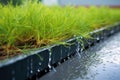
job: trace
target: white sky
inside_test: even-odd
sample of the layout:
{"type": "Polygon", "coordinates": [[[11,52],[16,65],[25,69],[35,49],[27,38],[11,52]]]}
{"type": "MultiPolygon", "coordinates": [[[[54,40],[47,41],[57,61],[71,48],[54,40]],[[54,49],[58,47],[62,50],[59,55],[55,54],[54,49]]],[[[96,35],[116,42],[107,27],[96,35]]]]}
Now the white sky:
{"type": "Polygon", "coordinates": [[[54,5],[58,4],[62,5],[70,4],[77,5],[120,5],[120,0],[42,0],[43,3],[47,5],[54,5]],[[58,2],[59,2],[60,3],[58,3],[58,2]]]}
{"type": "Polygon", "coordinates": [[[58,4],[58,0],[42,0],[42,2],[46,5],[57,5],[58,4]]]}

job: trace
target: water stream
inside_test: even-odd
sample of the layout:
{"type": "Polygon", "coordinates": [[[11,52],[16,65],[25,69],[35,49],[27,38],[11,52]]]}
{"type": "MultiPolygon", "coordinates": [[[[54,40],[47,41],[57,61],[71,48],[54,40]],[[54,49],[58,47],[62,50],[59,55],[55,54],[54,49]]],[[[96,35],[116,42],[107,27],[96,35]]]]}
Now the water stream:
{"type": "Polygon", "coordinates": [[[51,53],[52,55],[51,50],[49,47],[49,60],[48,65],[50,72],[52,68],[51,63],[51,53]]]}

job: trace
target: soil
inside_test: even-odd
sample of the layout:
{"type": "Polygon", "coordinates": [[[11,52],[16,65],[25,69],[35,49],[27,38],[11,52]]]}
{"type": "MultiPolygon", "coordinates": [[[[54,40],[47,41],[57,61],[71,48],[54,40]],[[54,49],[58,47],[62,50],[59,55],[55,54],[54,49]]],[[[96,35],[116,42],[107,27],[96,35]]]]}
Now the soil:
{"type": "Polygon", "coordinates": [[[13,47],[8,48],[4,47],[0,47],[0,60],[4,60],[4,59],[13,57],[17,55],[22,54],[22,51],[20,49],[13,47]]]}
{"type": "Polygon", "coordinates": [[[37,45],[36,41],[34,40],[29,40],[31,41],[20,42],[20,41],[15,44],[17,45],[13,46],[9,46],[5,45],[4,46],[0,46],[0,60],[4,60],[4,59],[13,57],[19,55],[23,53],[23,49],[31,49],[40,47],[45,46],[48,44],[48,41],[44,40],[45,41],[41,41],[43,42],[39,44],[41,45],[37,45]],[[44,44],[45,43],[47,44],[44,44]]]}

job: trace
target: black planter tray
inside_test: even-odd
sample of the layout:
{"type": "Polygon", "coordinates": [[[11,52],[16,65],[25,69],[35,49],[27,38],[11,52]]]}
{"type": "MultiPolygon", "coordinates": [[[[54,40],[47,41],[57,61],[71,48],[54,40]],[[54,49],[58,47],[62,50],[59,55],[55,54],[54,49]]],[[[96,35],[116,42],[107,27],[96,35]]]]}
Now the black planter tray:
{"type": "Polygon", "coordinates": [[[38,72],[39,72],[48,67],[49,57],[49,51],[46,49],[42,50],[39,50],[30,54],[31,55],[21,55],[21,56],[10,59],[7,60],[7,61],[0,63],[0,80],[23,80],[27,78],[32,76],[38,72]]]}
{"type": "Polygon", "coordinates": [[[5,61],[1,61],[0,64],[0,80],[24,80],[31,77],[44,70],[50,68],[56,64],[57,64],[71,55],[74,55],[75,53],[83,48],[82,46],[84,46],[84,48],[86,48],[98,42],[103,40],[112,35],[120,31],[120,24],[118,23],[111,26],[110,26],[96,30],[90,33],[88,34],[90,34],[92,38],[88,39],[87,38],[83,38],[79,37],[70,39],[71,40],[65,41],[69,44],[62,45],[64,44],[59,44],[44,48],[41,48],[37,50],[29,52],[31,53],[29,54],[25,54],[14,57],[10,59],[6,59],[5,61]],[[81,42],[79,42],[79,39],[83,41],[81,42]]]}

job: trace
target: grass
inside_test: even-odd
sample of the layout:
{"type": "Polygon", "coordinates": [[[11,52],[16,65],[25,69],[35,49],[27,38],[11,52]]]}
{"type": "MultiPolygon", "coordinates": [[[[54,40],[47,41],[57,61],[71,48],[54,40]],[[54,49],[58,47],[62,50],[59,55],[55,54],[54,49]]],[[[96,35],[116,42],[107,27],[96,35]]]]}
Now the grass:
{"type": "Polygon", "coordinates": [[[80,7],[77,8],[69,6],[62,7],[58,6],[53,6],[49,7],[44,5],[40,3],[30,1],[23,4],[24,5],[16,6],[12,6],[11,4],[5,5],[4,6],[0,4],[0,56],[5,56],[5,55],[9,56],[12,54],[21,53],[21,51],[25,49],[32,48],[40,47],[62,41],[73,37],[74,36],[83,36],[93,30],[98,29],[105,26],[105,25],[109,25],[118,22],[120,22],[120,9],[111,9],[107,7],[99,7],[91,6],[90,8],[80,7]]]}

